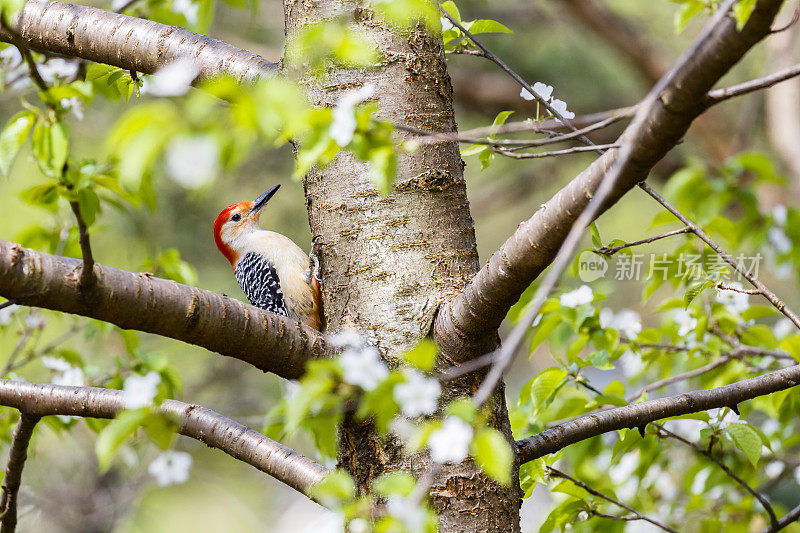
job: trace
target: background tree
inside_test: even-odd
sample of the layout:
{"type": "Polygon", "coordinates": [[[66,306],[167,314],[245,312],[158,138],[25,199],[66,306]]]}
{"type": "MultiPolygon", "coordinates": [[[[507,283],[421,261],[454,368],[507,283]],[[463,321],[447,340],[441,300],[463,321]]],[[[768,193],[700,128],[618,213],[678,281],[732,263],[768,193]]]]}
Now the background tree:
{"type": "MultiPolygon", "coordinates": [[[[634,16],[672,15],[676,6],[564,2],[527,6],[498,2],[489,18],[473,20],[486,6],[418,1],[283,3],[287,50],[280,65],[201,34],[212,24],[240,44],[253,34],[277,47],[277,5],[263,5],[271,32],[247,20],[249,14],[208,2],[129,2],[111,7],[125,14],[43,0],[2,4],[7,124],[0,137],[0,169],[26,206],[7,193],[9,241],[0,241],[0,326],[8,352],[0,393],[9,459],[2,490],[2,531],[21,525],[53,529],[264,528],[269,519],[260,510],[275,491],[250,472],[225,473],[230,460],[201,450],[175,451],[177,432],[219,449],[334,511],[319,517],[330,527],[353,530],[507,531],[520,529],[520,497],[542,529],[650,526],[666,530],[720,527],[783,529],[800,514],[792,498],[797,394],[800,320],[778,293],[792,294],[800,255],[799,212],[779,198],[784,182],[767,155],[753,151],[756,139],[715,132],[758,131],[760,109],[744,102],[740,120],[710,108],[797,76],[784,44],[774,73],[720,89],[712,87],[764,37],[796,31],[777,0],[680,3],[673,24],[651,18],[660,39],[642,31],[634,16]],[[328,330],[324,334],[197,286],[240,293],[209,237],[212,218],[224,205],[252,198],[292,172],[303,183],[272,201],[266,220],[300,242],[310,242],[299,208],[304,191],[311,233],[322,235],[324,296],[328,330]],[[502,209],[491,259],[481,266],[460,155],[475,155],[483,170],[476,212],[502,209]],[[541,37],[562,19],[599,48],[575,44],[586,55],[532,69],[519,43],[531,41],[530,58],[549,48],[541,37]],[[145,492],[134,514],[129,510],[148,474],[160,485],[184,484],[191,469],[199,472],[183,491],[145,492]],[[482,127],[456,133],[454,100],[495,116],[492,126],[467,110],[464,119],[482,127]],[[565,156],[536,172],[560,177],[542,186],[527,177],[529,160],[565,156]],[[652,200],[625,201],[602,220],[604,239],[594,220],[636,186],[652,200]],[[695,141],[656,167],[702,114],[695,141]],[[567,269],[586,284],[550,297],[567,269]],[[631,84],[609,83],[615,70],[643,83],[645,97],[631,84]],[[591,54],[609,54],[632,68],[604,68],[591,54]],[[569,95],[589,79],[599,80],[584,102],[569,95]],[[643,289],[640,313],[627,308],[634,285],[643,289]],[[64,464],[63,482],[57,483],[42,464],[64,464]],[[248,366],[299,382],[270,383],[248,366]],[[514,63],[536,72],[534,84],[507,65],[514,63]],[[515,359],[524,344],[535,357],[533,365],[515,359]],[[240,360],[222,360],[169,338],[240,360]],[[25,467],[29,447],[45,456],[25,467]],[[679,169],[666,183],[643,181],[679,169]],[[662,233],[632,222],[651,218],[662,233]],[[453,93],[446,56],[456,64],[453,93]],[[506,315],[517,325],[498,336],[506,315]],[[239,422],[176,396],[229,413],[239,422]],[[587,227],[591,246],[578,255],[587,227]],[[506,75],[494,91],[480,87],[506,75]],[[501,377],[510,368],[510,393],[501,377]]],[[[296,502],[278,528],[322,527],[296,502]]],[[[796,102],[785,100],[786,125],[797,112],[796,102]]],[[[775,146],[792,170],[790,148],[775,146]]]]}

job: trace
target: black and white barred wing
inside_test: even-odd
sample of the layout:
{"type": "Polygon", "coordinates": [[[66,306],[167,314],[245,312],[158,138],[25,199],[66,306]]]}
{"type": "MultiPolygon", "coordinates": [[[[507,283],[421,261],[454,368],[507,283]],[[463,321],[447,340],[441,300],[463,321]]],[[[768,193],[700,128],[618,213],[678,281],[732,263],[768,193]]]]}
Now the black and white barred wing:
{"type": "Polygon", "coordinates": [[[276,268],[262,255],[252,252],[246,254],[235,266],[235,276],[244,293],[252,304],[267,311],[288,317],[288,313],[276,268]]]}

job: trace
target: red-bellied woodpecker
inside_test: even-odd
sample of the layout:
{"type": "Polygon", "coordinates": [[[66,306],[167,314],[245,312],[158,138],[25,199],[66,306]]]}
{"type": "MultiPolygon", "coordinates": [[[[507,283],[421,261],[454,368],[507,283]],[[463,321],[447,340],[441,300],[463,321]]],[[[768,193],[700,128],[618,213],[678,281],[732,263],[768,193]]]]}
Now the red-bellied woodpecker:
{"type": "MultiPolygon", "coordinates": [[[[321,331],[325,327],[318,273],[318,263],[314,251],[307,255],[290,239],[278,233],[261,229],[259,223],[261,210],[281,185],[277,185],[250,202],[243,202],[226,207],[214,221],[214,235],[216,244],[221,253],[230,261],[237,281],[252,304],[267,311],[294,318],[313,328],[321,331]]],[[[315,237],[314,246],[319,244],[315,237]]]]}

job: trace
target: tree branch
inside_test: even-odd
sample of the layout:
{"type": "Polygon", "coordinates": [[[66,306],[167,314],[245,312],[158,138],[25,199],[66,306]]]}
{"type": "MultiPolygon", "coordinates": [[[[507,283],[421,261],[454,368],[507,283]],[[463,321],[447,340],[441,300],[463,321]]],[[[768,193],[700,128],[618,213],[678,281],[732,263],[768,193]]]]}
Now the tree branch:
{"type": "MultiPolygon", "coordinates": [[[[217,40],[176,27],[93,8],[46,0],[29,0],[13,26],[30,48],[42,52],[55,53],[112,65],[128,70],[150,73],[180,57],[191,57],[199,68],[201,79],[225,73],[243,80],[249,80],[274,73],[277,65],[259,56],[217,40]]],[[[0,30],[0,41],[13,42],[9,32],[0,30]]]]}
{"type": "Polygon", "coordinates": [[[737,475],[708,449],[705,449],[698,445],[668,430],[658,423],[656,426],[658,432],[676,440],[690,447],[713,462],[723,470],[727,476],[728,476],[758,500],[769,516],[773,528],[777,527],[778,523],[774,510],[768,500],[761,494],[745,482],[742,478],[737,475]]]}
{"type": "Polygon", "coordinates": [[[764,529],[762,533],[774,533],[783,529],[792,523],[800,519],[800,505],[799,505],[792,509],[778,521],[777,525],[772,525],[764,529]]]}
{"type": "Polygon", "coordinates": [[[757,291],[800,329],[800,317],[793,311],[776,295],[748,269],[735,260],[732,255],[725,250],[701,228],[685,216],[681,212],[646,183],[639,183],[641,188],[684,224],[689,227],[695,235],[703,241],[742,276],[746,279],[755,287],[757,291]]]}
{"type": "Polygon", "coordinates": [[[800,364],[728,385],[708,390],[699,390],[674,396],[652,400],[628,406],[611,409],[578,418],[516,442],[521,464],[562,449],[567,446],[607,432],[625,428],[644,428],[647,424],[656,420],[723,407],[734,407],[744,401],[800,385],[800,364]]]}
{"type": "Polygon", "coordinates": [[[2,484],[2,495],[0,499],[0,512],[2,516],[0,523],[0,533],[14,533],[17,522],[17,497],[21,483],[22,473],[27,457],[28,446],[35,427],[41,417],[22,412],[13,433],[8,462],[2,484]]]}
{"type": "Polygon", "coordinates": [[[80,278],[80,287],[84,290],[89,290],[95,280],[94,273],[94,261],[88,233],[88,229],[81,213],[78,201],[71,201],[70,206],[75,216],[79,232],[79,239],[82,255],[82,262],[80,278]]]}
{"type": "MultiPolygon", "coordinates": [[[[621,151],[610,151],[603,155],[552,198],[528,220],[523,222],[460,294],[441,307],[434,325],[435,338],[446,353],[470,353],[470,347],[479,349],[488,344],[486,339],[494,335],[507,312],[531,282],[551,263],[570,229],[596,192],[607,171],[612,167],[621,151]]],[[[772,20],[782,4],[782,0],[760,0],[742,32],[736,30],[735,21],[728,17],[706,30],[669,74],[669,82],[639,106],[643,121],[629,125],[620,140],[631,147],[631,156],[622,163],[614,189],[600,211],[605,211],[646,176],[650,170],[682,137],[691,123],[705,108],[706,97],[713,84],[743,57],[745,53],[768,33],[772,20]]]]}
{"type": "MultiPolygon", "coordinates": [[[[673,533],[677,533],[675,530],[658,521],[643,514],[631,507],[614,498],[594,489],[587,484],[572,477],[548,465],[547,470],[551,475],[565,479],[570,481],[577,486],[582,488],[591,494],[607,501],[617,506],[630,512],[636,517],[631,520],[642,520],[650,523],[665,531],[673,533]]],[[[607,518],[619,519],[618,517],[603,515],[600,513],[594,513],[600,516],[604,516],[607,518]]]]}
{"type": "MultiPolygon", "coordinates": [[[[220,414],[195,404],[189,404],[175,400],[165,400],[159,408],[162,413],[176,417],[179,421],[179,433],[198,440],[262,471],[304,494],[329,472],[325,467],[289,448],[262,435],[251,429],[220,414]]],[[[78,387],[20,382],[0,379],[0,405],[14,408],[34,416],[62,415],[111,419],[123,410],[123,392],[118,390],[90,387],[78,387]]]]}
{"type": "Polygon", "coordinates": [[[0,294],[18,304],[61,311],[106,321],[125,329],[133,329],[179,340],[244,361],[266,372],[271,372],[288,379],[302,376],[307,359],[325,356],[328,352],[324,338],[320,333],[289,318],[276,315],[218,294],[140,273],[134,273],[98,264],[94,266],[96,280],[89,294],[82,294],[78,274],[81,267],[81,260],[44,254],[4,241],[0,241],[0,294]]]}

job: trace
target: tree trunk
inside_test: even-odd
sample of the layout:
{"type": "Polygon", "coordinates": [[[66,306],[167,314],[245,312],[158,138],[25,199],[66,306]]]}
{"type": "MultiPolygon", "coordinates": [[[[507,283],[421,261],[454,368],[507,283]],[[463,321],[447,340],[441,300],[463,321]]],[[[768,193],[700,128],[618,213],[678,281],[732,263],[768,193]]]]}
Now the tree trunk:
{"type": "MultiPolygon", "coordinates": [[[[435,313],[442,301],[463,288],[479,268],[474,231],[462,172],[464,166],[455,143],[423,147],[413,154],[400,154],[395,191],[384,199],[370,180],[368,167],[344,153],[322,171],[311,171],[304,182],[312,232],[323,236],[323,258],[324,301],[329,332],[350,327],[367,334],[378,345],[390,365],[398,366],[397,356],[429,334],[435,313]]],[[[330,69],[322,81],[306,75],[299,75],[310,100],[317,105],[333,105],[344,92],[368,82],[375,84],[383,118],[411,126],[442,132],[455,130],[451,82],[447,72],[441,39],[418,28],[404,35],[393,31],[357,3],[340,0],[284,1],[288,41],[295,29],[314,19],[325,18],[352,9],[353,21],[377,43],[385,57],[377,68],[369,70],[330,69]]],[[[516,483],[504,488],[486,477],[470,460],[447,467],[430,493],[444,531],[519,531],[520,492],[516,483]]],[[[372,479],[388,470],[405,469],[418,474],[425,470],[430,460],[424,456],[404,458],[396,442],[382,443],[369,423],[346,422],[341,429],[340,464],[353,474],[360,490],[367,490],[372,479]]],[[[444,401],[475,391],[477,377],[445,385],[444,401]]],[[[495,400],[493,423],[511,439],[507,413],[501,390],[495,400]]],[[[461,361],[475,354],[457,354],[461,361]]],[[[442,354],[442,360],[452,359],[453,354],[442,354]]]]}

